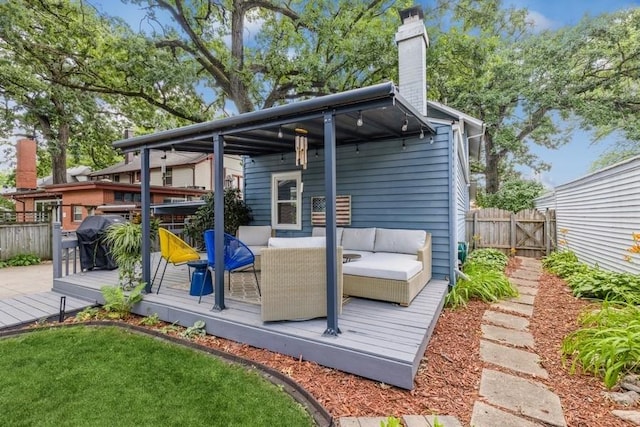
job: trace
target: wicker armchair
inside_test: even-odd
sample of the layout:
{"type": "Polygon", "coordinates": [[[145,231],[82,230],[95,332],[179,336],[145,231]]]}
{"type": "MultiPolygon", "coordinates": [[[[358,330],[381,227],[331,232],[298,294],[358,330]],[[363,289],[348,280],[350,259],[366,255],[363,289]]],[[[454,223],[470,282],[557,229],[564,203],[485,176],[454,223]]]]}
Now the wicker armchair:
{"type": "MultiPolygon", "coordinates": [[[[325,247],[308,247],[306,248],[267,248],[262,250],[261,291],[262,321],[295,320],[301,320],[327,316],[325,247]]],[[[342,250],[340,246],[337,250],[338,304],[338,314],[342,309],[342,250]]]]}

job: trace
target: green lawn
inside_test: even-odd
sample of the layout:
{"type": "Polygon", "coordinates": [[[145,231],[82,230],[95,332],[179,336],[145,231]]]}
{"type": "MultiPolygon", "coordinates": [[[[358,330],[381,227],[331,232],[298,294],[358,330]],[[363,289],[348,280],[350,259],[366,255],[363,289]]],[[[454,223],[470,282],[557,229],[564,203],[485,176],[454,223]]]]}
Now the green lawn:
{"type": "Polygon", "coordinates": [[[173,426],[312,426],[312,420],[300,405],[284,392],[258,375],[239,366],[231,365],[196,351],[113,327],[79,327],[45,330],[0,340],[0,425],[5,426],[173,426]]]}

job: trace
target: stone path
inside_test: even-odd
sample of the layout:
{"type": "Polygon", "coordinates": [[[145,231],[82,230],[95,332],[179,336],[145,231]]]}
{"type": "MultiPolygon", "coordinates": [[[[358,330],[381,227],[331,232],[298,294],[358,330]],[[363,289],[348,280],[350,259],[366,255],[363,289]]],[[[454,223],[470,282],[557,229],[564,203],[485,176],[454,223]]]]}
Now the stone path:
{"type": "Polygon", "coordinates": [[[531,258],[521,258],[522,262],[521,266],[510,278],[511,283],[519,290],[520,296],[511,300],[493,304],[491,308],[485,312],[482,321],[482,337],[480,345],[480,356],[487,367],[482,371],[480,387],[480,399],[474,405],[471,422],[474,427],[493,427],[498,425],[503,427],[554,426],[562,427],[566,424],[559,397],[536,379],[549,377],[547,371],[539,365],[539,357],[531,350],[534,346],[534,338],[528,329],[542,268],[539,261],[531,258]],[[492,369],[492,365],[500,368],[500,370],[492,369]]]}

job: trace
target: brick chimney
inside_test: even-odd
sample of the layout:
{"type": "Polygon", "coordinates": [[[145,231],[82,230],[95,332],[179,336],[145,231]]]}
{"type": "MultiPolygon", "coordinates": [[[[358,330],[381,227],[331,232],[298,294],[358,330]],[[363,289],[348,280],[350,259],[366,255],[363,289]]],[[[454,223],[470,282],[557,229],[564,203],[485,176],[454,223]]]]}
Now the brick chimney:
{"type": "Polygon", "coordinates": [[[427,112],[427,98],[426,93],[427,89],[426,72],[426,50],[429,44],[428,36],[423,22],[424,16],[420,5],[399,11],[402,23],[394,37],[398,47],[399,61],[399,90],[402,96],[421,113],[426,116],[427,112]]]}
{"type": "Polygon", "coordinates": [[[36,140],[23,138],[17,141],[16,148],[17,163],[16,174],[16,190],[32,190],[37,189],[36,152],[36,140]]]}

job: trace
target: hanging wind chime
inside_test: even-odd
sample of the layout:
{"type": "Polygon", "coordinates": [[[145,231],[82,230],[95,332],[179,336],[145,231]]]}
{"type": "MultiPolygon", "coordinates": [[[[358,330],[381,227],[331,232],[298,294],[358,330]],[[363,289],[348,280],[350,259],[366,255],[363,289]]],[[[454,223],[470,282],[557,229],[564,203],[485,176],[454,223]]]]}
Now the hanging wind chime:
{"type": "Polygon", "coordinates": [[[297,166],[302,166],[303,170],[307,168],[307,154],[308,146],[307,135],[308,131],[304,129],[300,128],[296,128],[295,131],[296,134],[295,139],[296,165],[297,166]]]}

